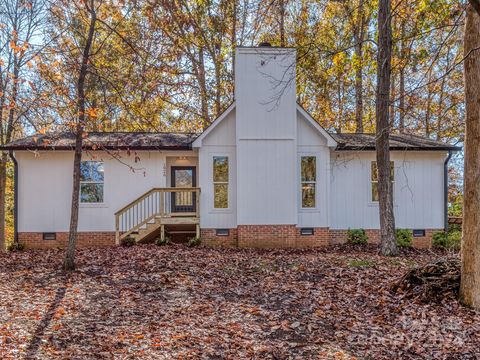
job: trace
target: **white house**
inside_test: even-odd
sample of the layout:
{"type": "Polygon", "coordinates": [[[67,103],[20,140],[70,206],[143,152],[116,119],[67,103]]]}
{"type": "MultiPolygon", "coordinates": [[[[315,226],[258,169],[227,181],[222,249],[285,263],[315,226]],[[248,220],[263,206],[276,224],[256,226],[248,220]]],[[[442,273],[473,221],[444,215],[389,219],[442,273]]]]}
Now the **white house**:
{"type": "MultiPolygon", "coordinates": [[[[345,241],[347,229],[364,228],[372,241],[378,241],[379,218],[374,134],[336,134],[325,131],[296,101],[295,70],[295,49],[264,46],[238,48],[236,55],[235,101],[202,134],[168,133],[89,133],[86,139],[82,165],[81,200],[79,218],[79,244],[85,246],[117,244],[127,236],[143,241],[159,236],[200,236],[205,244],[223,246],[258,247],[296,247],[319,246],[345,241]]],[[[63,246],[68,236],[71,197],[74,137],[70,134],[33,135],[4,146],[16,161],[17,229],[18,240],[30,247],[63,246]]],[[[412,229],[416,246],[428,246],[432,232],[442,230],[446,223],[446,164],[452,151],[460,150],[451,145],[411,135],[393,135],[390,142],[394,191],[394,208],[397,228],[412,229]]]]}

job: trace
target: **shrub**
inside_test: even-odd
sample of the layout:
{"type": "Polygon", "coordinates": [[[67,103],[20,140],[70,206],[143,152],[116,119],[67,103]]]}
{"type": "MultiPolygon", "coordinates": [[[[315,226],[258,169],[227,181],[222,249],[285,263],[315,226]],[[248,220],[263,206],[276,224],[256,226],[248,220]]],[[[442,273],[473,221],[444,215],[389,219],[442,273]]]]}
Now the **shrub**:
{"type": "Polygon", "coordinates": [[[349,229],[347,233],[347,243],[352,244],[366,244],[368,241],[368,237],[364,229],[349,229]]]}
{"type": "Polygon", "coordinates": [[[198,237],[193,237],[191,238],[190,238],[187,245],[190,247],[192,247],[199,246],[201,243],[201,239],[198,237]]]}
{"type": "Polygon", "coordinates": [[[461,246],[462,235],[462,231],[460,230],[453,230],[448,233],[449,247],[455,250],[460,250],[461,246]]]}
{"type": "Polygon", "coordinates": [[[413,235],[411,230],[407,229],[396,229],[395,233],[398,247],[411,247],[412,245],[413,235]]]}
{"type": "Polygon", "coordinates": [[[156,245],[159,246],[164,246],[170,244],[170,238],[168,237],[164,237],[163,241],[161,238],[162,237],[158,237],[155,242],[156,245]]]}
{"type": "Polygon", "coordinates": [[[121,245],[125,247],[130,247],[135,245],[136,243],[135,239],[132,237],[129,236],[121,240],[121,245]]]}
{"type": "Polygon", "coordinates": [[[446,232],[438,231],[440,232],[435,232],[432,237],[432,243],[434,247],[443,248],[447,248],[448,239],[447,234],[444,233],[446,232]]]}
{"type": "Polygon", "coordinates": [[[11,252],[22,251],[25,249],[25,245],[17,242],[12,242],[14,243],[10,243],[7,247],[7,251],[11,252]]]}
{"type": "Polygon", "coordinates": [[[460,249],[461,245],[462,232],[456,229],[453,229],[446,234],[440,231],[433,234],[432,239],[433,246],[438,248],[458,250],[460,249]]]}

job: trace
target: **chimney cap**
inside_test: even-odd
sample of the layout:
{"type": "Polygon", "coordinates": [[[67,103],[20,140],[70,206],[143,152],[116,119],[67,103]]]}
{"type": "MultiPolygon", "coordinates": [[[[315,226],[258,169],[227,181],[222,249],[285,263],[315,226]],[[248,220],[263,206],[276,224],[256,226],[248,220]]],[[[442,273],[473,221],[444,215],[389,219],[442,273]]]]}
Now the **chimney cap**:
{"type": "Polygon", "coordinates": [[[259,43],[258,47],[270,47],[272,46],[270,42],[263,42],[259,43]]]}

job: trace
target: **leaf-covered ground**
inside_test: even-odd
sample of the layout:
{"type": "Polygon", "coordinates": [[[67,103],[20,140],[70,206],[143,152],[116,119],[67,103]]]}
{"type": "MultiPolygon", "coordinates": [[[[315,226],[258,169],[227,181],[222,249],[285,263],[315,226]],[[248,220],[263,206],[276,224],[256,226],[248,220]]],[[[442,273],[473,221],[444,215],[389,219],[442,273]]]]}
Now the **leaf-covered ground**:
{"type": "Polygon", "coordinates": [[[78,270],[67,276],[60,270],[63,252],[59,250],[22,252],[0,255],[0,358],[83,359],[190,359],[310,359],[480,359],[480,314],[460,306],[455,299],[446,299],[442,304],[419,304],[390,293],[390,286],[406,269],[428,262],[440,255],[430,252],[411,251],[398,258],[386,259],[376,255],[374,248],[365,251],[343,248],[316,250],[219,250],[178,246],[159,247],[147,245],[128,248],[89,249],[78,251],[78,270]]]}

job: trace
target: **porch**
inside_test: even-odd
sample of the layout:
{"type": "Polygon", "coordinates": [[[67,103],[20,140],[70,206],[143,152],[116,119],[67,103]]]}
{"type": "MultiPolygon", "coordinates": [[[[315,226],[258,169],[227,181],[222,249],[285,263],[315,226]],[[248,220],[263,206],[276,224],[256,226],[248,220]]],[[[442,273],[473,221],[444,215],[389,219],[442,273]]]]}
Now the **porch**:
{"type": "Polygon", "coordinates": [[[159,237],[164,240],[167,234],[172,235],[176,234],[186,235],[190,234],[196,237],[200,237],[200,188],[196,187],[175,187],[170,188],[156,188],[152,189],[127,205],[115,213],[115,233],[116,245],[120,244],[122,240],[128,237],[132,238],[137,242],[144,242],[159,237]]]}

